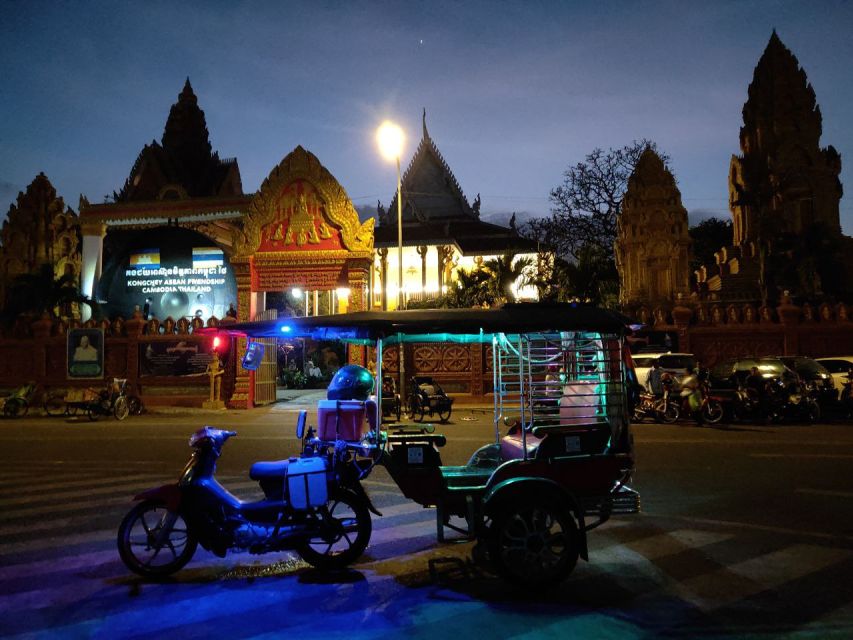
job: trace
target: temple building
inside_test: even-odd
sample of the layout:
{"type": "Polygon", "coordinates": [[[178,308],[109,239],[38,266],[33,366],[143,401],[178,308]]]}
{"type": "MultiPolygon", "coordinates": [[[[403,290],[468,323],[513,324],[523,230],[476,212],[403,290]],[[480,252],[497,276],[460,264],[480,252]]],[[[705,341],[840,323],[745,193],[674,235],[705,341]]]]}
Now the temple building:
{"type": "Polygon", "coordinates": [[[615,256],[620,278],[620,303],[628,305],[639,302],[669,301],[690,293],[690,243],[687,214],[673,176],[657,153],[646,147],[629,179],[617,225],[617,238],[615,244],[615,256]]]}
{"type": "MultiPolygon", "coordinates": [[[[80,226],[83,238],[81,290],[99,299],[106,315],[127,317],[137,312],[172,327],[176,321],[220,319],[233,313],[240,321],[261,317],[267,310],[266,293],[299,290],[305,313],[317,314],[321,298],[336,312],[365,309],[373,251],[373,219],[362,222],[344,189],[314,155],[299,145],[274,167],[256,194],[244,194],[237,159],[222,160],[212,149],[205,119],[188,79],[167,119],[161,143],[153,142],[142,149],[125,183],[112,202],[95,205],[80,197],[80,226]]],[[[239,369],[231,406],[252,406],[255,399],[255,377],[239,369]]],[[[272,386],[274,399],[275,349],[271,349],[272,386]]]]}
{"type": "MultiPolygon", "coordinates": [[[[696,273],[700,294],[708,293],[721,300],[758,300],[761,296],[759,281],[761,257],[788,244],[789,258],[803,259],[803,237],[812,234],[842,242],[839,214],[841,157],[833,146],[821,147],[822,117],[814,91],[796,57],[782,42],[774,30],[766,47],[756,66],[743,109],[743,126],[740,130],[740,156],[732,156],[729,175],[729,204],[733,220],[733,244],[718,251],[716,265],[703,267],[696,273]]],[[[801,287],[789,278],[776,273],[775,286],[794,291],[801,287]]]]}
{"type": "Polygon", "coordinates": [[[27,188],[26,192],[19,192],[16,203],[10,206],[7,219],[0,230],[0,306],[5,299],[6,289],[18,275],[35,273],[44,264],[53,265],[55,277],[70,276],[73,283],[78,281],[81,265],[81,241],[77,215],[64,204],[63,198],[57,196],[56,191],[44,173],[40,173],[27,188]]]}
{"type": "MultiPolygon", "coordinates": [[[[490,259],[512,253],[518,258],[531,258],[535,264],[538,248],[534,242],[519,235],[512,222],[509,228],[480,220],[480,196],[470,204],[451,170],[428,132],[424,112],[421,140],[401,180],[402,204],[402,235],[403,291],[406,301],[432,300],[445,292],[459,270],[472,271],[490,259]]],[[[379,204],[377,214],[378,223],[374,240],[375,251],[371,284],[372,307],[392,310],[397,308],[400,290],[398,252],[398,206],[396,193],[387,211],[379,204]]],[[[536,289],[518,282],[513,291],[517,298],[536,298],[536,289]]]]}

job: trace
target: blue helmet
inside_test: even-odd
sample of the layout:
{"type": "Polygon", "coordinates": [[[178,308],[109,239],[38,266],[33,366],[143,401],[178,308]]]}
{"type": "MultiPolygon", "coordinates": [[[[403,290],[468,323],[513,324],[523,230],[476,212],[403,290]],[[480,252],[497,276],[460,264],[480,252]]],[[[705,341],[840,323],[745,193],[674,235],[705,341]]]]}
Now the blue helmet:
{"type": "Polygon", "coordinates": [[[367,400],[374,388],[374,378],[367,369],[361,366],[349,364],[343,367],[336,372],[329,384],[327,392],[327,400],[367,400]]]}

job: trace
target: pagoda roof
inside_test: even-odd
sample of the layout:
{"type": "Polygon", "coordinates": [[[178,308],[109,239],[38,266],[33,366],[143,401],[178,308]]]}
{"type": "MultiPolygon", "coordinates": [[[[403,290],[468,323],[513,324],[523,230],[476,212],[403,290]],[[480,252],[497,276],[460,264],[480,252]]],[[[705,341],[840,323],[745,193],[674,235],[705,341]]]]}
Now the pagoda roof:
{"type": "MultiPolygon", "coordinates": [[[[401,180],[401,186],[403,202],[402,215],[404,225],[408,222],[432,223],[437,221],[464,220],[477,220],[479,216],[478,205],[472,207],[467,200],[458,182],[446,161],[429,134],[426,124],[426,114],[424,110],[421,142],[417,148],[413,157],[401,180]]],[[[397,194],[392,199],[387,216],[380,217],[379,224],[396,226],[397,194]]]]}

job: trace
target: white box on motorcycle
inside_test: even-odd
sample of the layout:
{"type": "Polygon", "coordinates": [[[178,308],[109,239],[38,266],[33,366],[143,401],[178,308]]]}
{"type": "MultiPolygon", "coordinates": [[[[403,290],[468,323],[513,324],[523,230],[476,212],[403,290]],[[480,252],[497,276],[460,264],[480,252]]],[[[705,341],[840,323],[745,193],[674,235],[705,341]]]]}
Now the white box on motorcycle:
{"type": "Polygon", "coordinates": [[[288,463],[286,477],[289,501],[293,509],[302,510],[321,506],[327,502],[328,498],[327,465],[326,457],[316,457],[291,458],[288,463]]]}

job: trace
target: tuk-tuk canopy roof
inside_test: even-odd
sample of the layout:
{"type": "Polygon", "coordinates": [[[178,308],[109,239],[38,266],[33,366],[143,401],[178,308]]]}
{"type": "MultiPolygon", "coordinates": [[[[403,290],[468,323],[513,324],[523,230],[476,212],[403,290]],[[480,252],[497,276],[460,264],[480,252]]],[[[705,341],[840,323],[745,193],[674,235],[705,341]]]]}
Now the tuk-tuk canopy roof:
{"type": "Polygon", "coordinates": [[[334,315],[303,317],[284,317],[276,319],[234,324],[200,330],[206,334],[220,333],[258,338],[309,338],[317,340],[336,340],[365,343],[384,338],[389,342],[398,342],[398,334],[403,342],[490,342],[492,333],[520,334],[571,331],[580,331],[622,335],[630,319],[615,312],[588,305],[573,303],[516,303],[493,309],[439,309],[392,311],[365,311],[334,315]]]}

